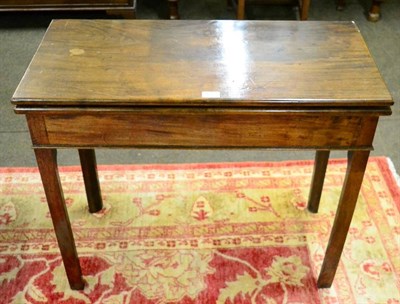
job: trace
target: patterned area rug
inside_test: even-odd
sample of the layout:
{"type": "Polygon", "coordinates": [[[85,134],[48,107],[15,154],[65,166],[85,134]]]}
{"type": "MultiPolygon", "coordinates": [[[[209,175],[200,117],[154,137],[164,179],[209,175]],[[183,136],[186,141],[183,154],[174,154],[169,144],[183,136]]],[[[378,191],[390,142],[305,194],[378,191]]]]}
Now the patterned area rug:
{"type": "Polygon", "coordinates": [[[97,214],[88,214],[81,173],[78,167],[63,167],[60,173],[80,259],[87,285],[83,293],[69,289],[50,220],[46,202],[37,170],[30,168],[0,169],[0,303],[293,303],[377,303],[400,304],[400,190],[385,158],[371,158],[369,164],[350,231],[332,289],[316,289],[316,279],[322,262],[346,169],[345,160],[330,160],[319,214],[310,214],[306,209],[313,162],[299,161],[272,163],[240,163],[134,166],[99,166],[99,172],[105,208],[97,214]]]}

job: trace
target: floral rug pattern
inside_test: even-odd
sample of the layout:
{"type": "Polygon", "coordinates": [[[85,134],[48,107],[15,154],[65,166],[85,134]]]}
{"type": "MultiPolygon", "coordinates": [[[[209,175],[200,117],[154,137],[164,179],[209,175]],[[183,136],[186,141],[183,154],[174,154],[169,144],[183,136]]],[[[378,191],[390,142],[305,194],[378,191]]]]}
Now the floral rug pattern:
{"type": "Polygon", "coordinates": [[[73,291],[69,289],[37,170],[32,168],[0,168],[0,303],[233,303],[372,303],[400,304],[400,189],[384,157],[370,159],[353,221],[332,288],[317,290],[316,281],[322,262],[346,169],[345,160],[331,160],[329,164],[319,214],[307,213],[306,206],[312,170],[312,161],[294,161],[274,163],[241,163],[129,166],[100,166],[99,171],[104,207],[100,213],[92,214],[88,213],[81,172],[78,167],[64,167],[60,169],[60,175],[86,284],[84,291],[73,291]]]}

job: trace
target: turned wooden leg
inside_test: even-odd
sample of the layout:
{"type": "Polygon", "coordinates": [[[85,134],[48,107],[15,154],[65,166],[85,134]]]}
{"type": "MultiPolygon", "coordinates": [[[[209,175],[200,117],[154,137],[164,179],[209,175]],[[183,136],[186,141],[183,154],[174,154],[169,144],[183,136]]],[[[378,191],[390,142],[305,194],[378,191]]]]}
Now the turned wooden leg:
{"type": "Polygon", "coordinates": [[[327,166],[329,158],[330,151],[324,151],[320,150],[316,151],[314,168],[313,173],[309,196],[308,205],[308,210],[313,213],[318,213],[319,205],[323,187],[327,166]]]}
{"type": "Polygon", "coordinates": [[[100,187],[98,177],[97,171],[97,167],[95,153],[94,149],[79,149],[79,154],[82,170],[88,203],[90,213],[94,213],[100,211],[103,207],[100,187]]]}
{"type": "Polygon", "coordinates": [[[168,0],[169,12],[169,18],[173,20],[176,19],[180,19],[178,8],[178,0],[168,0]]]}
{"type": "Polygon", "coordinates": [[[340,258],[345,242],[355,208],[361,186],[369,156],[370,151],[354,151],[348,153],[348,163],[346,175],[340,199],[332,229],[324,260],[318,280],[318,288],[329,288],[332,284],[340,258]]]}
{"type": "Polygon", "coordinates": [[[300,20],[302,20],[303,21],[308,19],[308,15],[310,3],[310,0],[299,0],[301,1],[300,8],[300,20]]]}
{"type": "Polygon", "coordinates": [[[380,6],[383,1],[381,0],[373,0],[372,3],[372,5],[369,11],[368,16],[368,20],[372,22],[375,22],[379,20],[380,18],[380,6]]]}
{"type": "Polygon", "coordinates": [[[71,289],[78,290],[84,289],[84,282],[72,232],[60,182],[57,164],[57,151],[54,149],[35,149],[36,158],[48,204],[56,235],[61,254],[68,279],[71,289]]]}
{"type": "Polygon", "coordinates": [[[245,0],[238,0],[237,9],[237,19],[240,20],[244,20],[245,16],[245,0]]]}

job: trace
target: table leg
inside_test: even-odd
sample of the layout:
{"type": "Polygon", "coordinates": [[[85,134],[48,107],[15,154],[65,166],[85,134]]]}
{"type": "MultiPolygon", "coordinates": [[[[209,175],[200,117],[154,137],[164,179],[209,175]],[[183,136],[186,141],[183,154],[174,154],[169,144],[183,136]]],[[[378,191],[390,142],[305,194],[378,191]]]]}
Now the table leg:
{"type": "Polygon", "coordinates": [[[319,150],[316,151],[314,168],[313,173],[308,203],[308,210],[313,213],[317,213],[318,211],[320,200],[324,182],[330,152],[329,150],[325,151],[319,150]]]}
{"type": "Polygon", "coordinates": [[[169,13],[169,17],[171,20],[180,19],[178,7],[178,0],[168,0],[169,13]]]}
{"type": "Polygon", "coordinates": [[[340,11],[344,10],[345,4],[345,0],[337,0],[337,4],[336,8],[339,12],[340,11]]]}
{"type": "Polygon", "coordinates": [[[346,175],[339,203],[326,252],[317,284],[319,288],[329,288],[332,284],[340,258],[347,235],[355,208],[361,186],[369,156],[370,151],[350,151],[348,155],[348,162],[346,175]]]}
{"type": "Polygon", "coordinates": [[[380,6],[383,1],[384,0],[373,0],[372,3],[371,7],[368,13],[368,20],[374,22],[378,21],[380,18],[380,6]]]}
{"type": "Polygon", "coordinates": [[[87,199],[90,213],[94,213],[100,211],[103,207],[100,187],[98,178],[96,158],[94,149],[79,149],[79,154],[82,170],[86,192],[87,199]]]}
{"type": "Polygon", "coordinates": [[[237,19],[240,20],[244,20],[245,16],[245,0],[238,0],[237,9],[237,19]]]}
{"type": "Polygon", "coordinates": [[[35,149],[36,158],[48,204],[58,243],[71,289],[78,290],[82,290],[85,284],[83,279],[70,223],[66,207],[59,177],[57,162],[57,153],[56,149],[35,149]]]}
{"type": "Polygon", "coordinates": [[[310,0],[301,0],[300,7],[300,20],[302,20],[303,21],[308,19],[308,15],[310,3],[310,0]]]}

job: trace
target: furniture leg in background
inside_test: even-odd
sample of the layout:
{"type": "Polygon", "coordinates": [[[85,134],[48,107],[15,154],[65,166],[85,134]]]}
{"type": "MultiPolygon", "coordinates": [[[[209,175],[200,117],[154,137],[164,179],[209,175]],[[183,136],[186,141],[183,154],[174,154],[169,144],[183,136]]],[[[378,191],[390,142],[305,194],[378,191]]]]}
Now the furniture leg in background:
{"type": "MultiPolygon", "coordinates": [[[[372,0],[372,4],[369,10],[368,15],[368,20],[372,22],[376,22],[380,19],[381,15],[381,9],[380,7],[382,3],[385,0],[372,0]]],[[[345,0],[337,0],[337,10],[341,11],[344,9],[345,5],[345,0]]]]}
{"type": "Polygon", "coordinates": [[[337,3],[336,8],[339,12],[340,11],[344,10],[345,4],[345,0],[337,0],[337,3]]]}
{"type": "MultiPolygon", "coordinates": [[[[307,20],[308,18],[308,14],[310,3],[311,0],[299,0],[300,18],[300,20],[307,20]]],[[[244,20],[245,18],[245,4],[246,6],[245,0],[237,0],[237,19],[240,20],[244,20]]]]}
{"type": "Polygon", "coordinates": [[[300,16],[300,20],[302,20],[303,21],[308,19],[308,15],[310,3],[311,0],[299,0],[300,16]]]}
{"type": "Polygon", "coordinates": [[[242,20],[245,19],[245,0],[238,0],[237,9],[237,18],[238,20],[242,20]]]}
{"type": "Polygon", "coordinates": [[[169,14],[169,19],[175,20],[176,19],[180,19],[178,7],[178,0],[168,0],[169,14]]]}
{"type": "Polygon", "coordinates": [[[381,13],[380,7],[383,0],[373,0],[372,3],[372,5],[369,11],[368,16],[368,20],[374,22],[378,21],[379,20],[381,16],[380,11],[381,13]]]}

